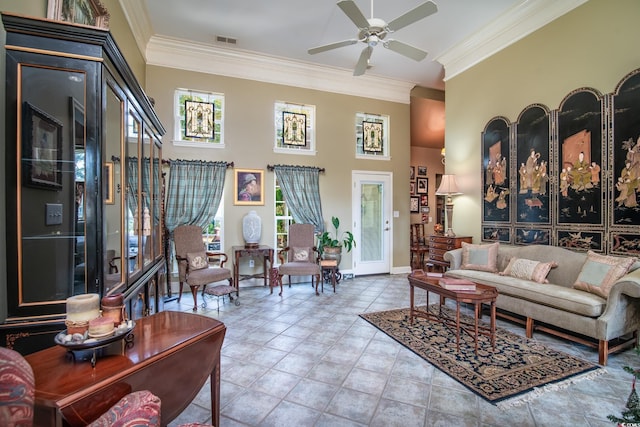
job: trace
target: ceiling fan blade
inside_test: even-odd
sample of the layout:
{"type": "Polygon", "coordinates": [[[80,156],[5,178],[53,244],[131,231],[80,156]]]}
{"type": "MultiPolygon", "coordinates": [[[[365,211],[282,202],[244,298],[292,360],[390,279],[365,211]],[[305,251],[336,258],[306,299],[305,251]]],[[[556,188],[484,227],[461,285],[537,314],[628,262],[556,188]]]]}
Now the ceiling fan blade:
{"type": "Polygon", "coordinates": [[[424,51],[409,45],[392,39],[385,42],[383,46],[395,52],[410,58],[416,61],[421,61],[427,56],[427,52],[424,51]]]}
{"type": "Polygon", "coordinates": [[[436,4],[430,1],[428,1],[397,18],[391,21],[387,26],[388,29],[392,31],[396,31],[437,12],[437,8],[436,4]]]}
{"type": "Polygon", "coordinates": [[[362,13],[354,1],[350,0],[343,0],[336,3],[342,10],[352,21],[357,27],[361,29],[369,27],[369,23],[365,16],[362,13]]]}
{"type": "Polygon", "coordinates": [[[308,52],[311,55],[330,50],[346,46],[352,45],[358,43],[358,39],[349,39],[351,40],[346,40],[317,47],[309,49],[308,52]]]}
{"type": "Polygon", "coordinates": [[[369,60],[374,49],[370,46],[366,46],[362,51],[353,73],[354,76],[359,76],[365,73],[368,65],[369,60]]]}

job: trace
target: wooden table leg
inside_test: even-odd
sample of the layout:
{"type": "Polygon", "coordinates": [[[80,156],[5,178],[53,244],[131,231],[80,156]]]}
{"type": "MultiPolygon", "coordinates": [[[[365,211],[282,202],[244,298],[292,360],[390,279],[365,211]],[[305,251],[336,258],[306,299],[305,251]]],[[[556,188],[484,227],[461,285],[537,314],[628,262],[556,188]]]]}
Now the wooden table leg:
{"type": "Polygon", "coordinates": [[[410,281],[410,324],[413,325],[414,309],[414,286],[410,281]]]}
{"type": "Polygon", "coordinates": [[[475,314],[474,319],[474,333],[475,349],[476,357],[478,354],[478,338],[479,340],[478,331],[479,315],[480,313],[481,303],[475,302],[477,303],[474,303],[475,314]]]}
{"type": "Polygon", "coordinates": [[[491,302],[490,309],[491,313],[490,318],[490,332],[491,342],[493,350],[495,350],[496,336],[496,305],[495,300],[491,302]]]}
{"type": "Polygon", "coordinates": [[[460,302],[456,301],[456,344],[457,352],[461,351],[460,350],[460,302]]]}

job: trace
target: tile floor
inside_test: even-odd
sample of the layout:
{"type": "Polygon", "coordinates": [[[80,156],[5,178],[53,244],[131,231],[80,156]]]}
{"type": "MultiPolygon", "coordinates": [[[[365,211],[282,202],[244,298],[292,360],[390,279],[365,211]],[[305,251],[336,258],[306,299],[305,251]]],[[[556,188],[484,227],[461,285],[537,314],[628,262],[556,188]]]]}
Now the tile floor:
{"type": "MultiPolygon", "coordinates": [[[[308,283],[285,287],[282,298],[253,280],[241,282],[239,307],[225,299],[218,314],[216,298],[208,299],[208,307],[197,312],[221,320],[227,327],[221,358],[221,427],[258,426],[399,426],[403,427],[428,426],[612,426],[605,416],[621,414],[630,391],[631,377],[621,369],[626,365],[639,366],[640,358],[631,350],[610,357],[606,373],[593,380],[582,381],[561,390],[549,392],[526,404],[504,411],[488,403],[360,318],[360,313],[410,306],[406,275],[381,275],[345,280],[338,285],[335,295],[329,286],[317,297],[308,283]]],[[[210,422],[209,385],[205,385],[192,403],[170,426],[191,422],[210,422]]],[[[554,348],[597,362],[596,350],[538,333],[535,338],[554,348]]],[[[189,294],[184,294],[181,303],[168,302],[164,309],[191,312],[194,303],[189,294]]],[[[524,334],[523,327],[499,320],[498,326],[524,334]]]]}

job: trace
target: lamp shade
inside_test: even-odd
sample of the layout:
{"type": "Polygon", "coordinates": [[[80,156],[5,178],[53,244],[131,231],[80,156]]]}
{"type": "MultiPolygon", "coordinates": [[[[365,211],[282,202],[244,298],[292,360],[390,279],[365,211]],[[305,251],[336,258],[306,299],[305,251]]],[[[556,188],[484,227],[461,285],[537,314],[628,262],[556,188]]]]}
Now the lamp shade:
{"type": "Polygon", "coordinates": [[[455,175],[447,174],[442,176],[441,182],[436,192],[436,195],[458,195],[462,194],[458,189],[457,184],[455,179],[455,175]]]}

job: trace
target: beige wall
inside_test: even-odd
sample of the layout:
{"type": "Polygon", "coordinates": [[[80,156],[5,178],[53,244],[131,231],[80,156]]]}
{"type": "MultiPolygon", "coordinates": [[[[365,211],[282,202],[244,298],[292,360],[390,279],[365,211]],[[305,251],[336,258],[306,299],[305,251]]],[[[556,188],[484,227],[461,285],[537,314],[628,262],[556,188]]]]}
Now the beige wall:
{"type": "Polygon", "coordinates": [[[613,92],[617,83],[628,73],[640,67],[640,51],[637,47],[640,31],[637,21],[640,16],[640,2],[636,0],[592,0],[463,73],[446,82],[446,126],[445,141],[447,157],[446,172],[456,174],[458,183],[464,195],[455,197],[454,222],[456,234],[474,236],[474,241],[479,241],[481,234],[481,133],[489,120],[496,116],[503,116],[513,122],[527,105],[537,103],[544,104],[553,110],[558,108],[562,99],[572,91],[582,87],[592,87],[604,94],[613,92]]]}
{"type": "MultiPolygon", "coordinates": [[[[156,111],[167,129],[163,147],[163,157],[169,159],[196,159],[234,162],[236,168],[265,170],[265,206],[233,206],[233,172],[228,170],[225,183],[224,209],[224,231],[226,251],[233,245],[244,244],[241,231],[241,219],[250,210],[255,209],[264,221],[262,243],[272,245],[275,233],[273,217],[274,195],[274,173],[266,171],[267,165],[280,164],[316,166],[327,170],[320,178],[322,206],[325,222],[335,215],[341,219],[342,230],[352,219],[351,196],[351,175],[353,170],[388,171],[393,173],[393,209],[400,212],[399,218],[393,218],[393,267],[406,267],[409,263],[409,242],[408,233],[409,217],[408,166],[410,162],[409,131],[409,105],[258,82],[153,66],[147,68],[147,94],[156,99],[156,111]],[[225,149],[198,149],[173,146],[172,139],[174,134],[173,113],[173,95],[176,88],[225,93],[225,149]],[[316,152],[315,156],[279,154],[273,152],[275,134],[274,125],[274,101],[284,101],[316,106],[316,152]],[[368,112],[390,116],[391,161],[355,159],[355,112],[368,112]]],[[[351,266],[351,254],[343,256],[343,270],[351,266]]]]}

